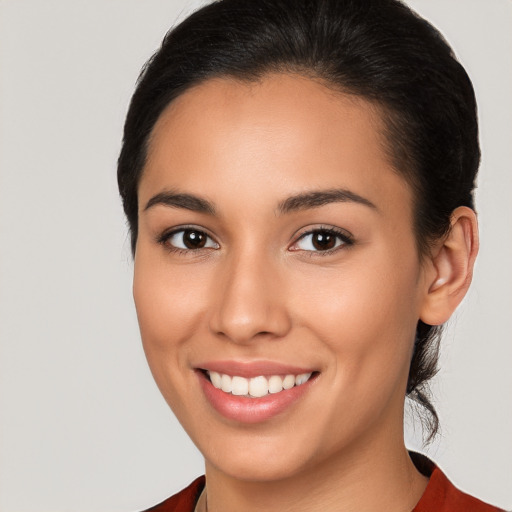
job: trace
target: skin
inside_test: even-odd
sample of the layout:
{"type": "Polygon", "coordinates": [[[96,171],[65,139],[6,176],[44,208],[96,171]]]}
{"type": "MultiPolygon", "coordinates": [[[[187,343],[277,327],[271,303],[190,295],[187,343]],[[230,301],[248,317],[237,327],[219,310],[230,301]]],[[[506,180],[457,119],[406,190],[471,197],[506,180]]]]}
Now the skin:
{"type": "Polygon", "coordinates": [[[392,167],[383,147],[383,129],[377,108],[363,99],[337,93],[310,79],[292,75],[268,75],[255,84],[216,78],[186,91],[166,109],[153,129],[147,162],[139,187],[139,234],[135,257],[134,295],[143,343],[152,374],[166,400],[206,460],[208,511],[264,511],[411,511],[428,484],[411,463],[403,441],[403,410],[406,385],[417,320],[438,324],[446,321],[467,290],[478,245],[474,213],[465,207],[454,211],[452,232],[435,246],[431,256],[419,257],[413,230],[413,201],[411,189],[392,167]],[[247,425],[225,419],[213,409],[203,395],[195,370],[200,361],[217,359],[247,361],[266,359],[319,370],[319,376],[299,402],[268,421],[247,425]],[[374,205],[353,201],[334,201],[280,213],[279,205],[293,195],[336,189],[348,190],[374,205]],[[197,196],[210,202],[216,214],[158,202],[146,208],[151,198],[170,191],[197,196]],[[182,243],[181,234],[162,240],[162,233],[185,226],[197,229],[210,237],[205,248],[178,250],[171,245],[182,243]],[[308,232],[329,227],[351,235],[352,244],[336,238],[338,246],[330,252],[315,250],[308,232]]]}

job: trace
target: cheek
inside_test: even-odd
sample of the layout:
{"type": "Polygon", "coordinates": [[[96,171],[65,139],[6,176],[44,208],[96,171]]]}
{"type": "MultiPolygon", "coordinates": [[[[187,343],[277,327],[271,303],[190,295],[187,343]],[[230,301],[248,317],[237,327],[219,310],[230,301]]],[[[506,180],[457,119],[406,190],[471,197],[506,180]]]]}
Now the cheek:
{"type": "Polygon", "coordinates": [[[297,299],[295,305],[296,310],[302,310],[304,327],[314,332],[330,351],[332,360],[337,362],[332,367],[335,374],[331,377],[353,397],[359,397],[387,392],[396,386],[404,387],[407,376],[418,315],[417,281],[418,277],[418,265],[415,258],[400,258],[396,255],[383,253],[349,263],[333,272],[317,273],[314,280],[305,280],[293,294],[297,299]]]}
{"type": "Polygon", "coordinates": [[[197,323],[197,317],[205,307],[201,284],[205,279],[196,272],[192,272],[185,267],[171,268],[165,264],[164,258],[146,258],[141,254],[136,256],[134,272],[133,294],[143,341],[146,346],[159,350],[167,350],[173,346],[179,345],[184,340],[183,335],[197,323]]]}
{"type": "Polygon", "coordinates": [[[196,271],[192,272],[185,266],[171,269],[165,260],[165,255],[161,256],[150,253],[146,254],[143,247],[139,249],[135,259],[133,293],[144,350],[152,373],[158,386],[169,403],[174,402],[174,398],[187,392],[184,385],[184,376],[189,375],[187,342],[199,330],[204,320],[204,313],[207,309],[205,302],[204,285],[204,277],[196,271]]]}

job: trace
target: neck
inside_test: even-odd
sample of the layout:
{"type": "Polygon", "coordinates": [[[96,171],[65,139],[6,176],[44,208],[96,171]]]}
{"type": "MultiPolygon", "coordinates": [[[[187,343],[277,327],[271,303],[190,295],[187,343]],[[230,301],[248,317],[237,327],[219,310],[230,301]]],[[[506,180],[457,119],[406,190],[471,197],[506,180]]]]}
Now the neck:
{"type": "Polygon", "coordinates": [[[248,512],[317,512],[341,512],[357,510],[359,512],[410,512],[419,500],[428,482],[427,478],[418,472],[411,460],[401,437],[396,442],[378,443],[361,442],[347,450],[336,453],[330,458],[301,472],[277,481],[242,481],[206,463],[206,475],[207,481],[206,498],[208,505],[208,512],[237,512],[241,510],[248,512]]]}

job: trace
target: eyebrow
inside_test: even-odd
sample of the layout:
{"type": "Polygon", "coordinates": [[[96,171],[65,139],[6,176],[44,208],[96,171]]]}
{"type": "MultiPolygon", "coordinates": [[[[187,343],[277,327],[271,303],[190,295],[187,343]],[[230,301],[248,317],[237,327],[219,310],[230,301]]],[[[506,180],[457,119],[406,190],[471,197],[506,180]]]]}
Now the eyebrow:
{"type": "Polygon", "coordinates": [[[155,195],[149,200],[144,209],[145,211],[156,205],[163,205],[176,208],[180,208],[207,214],[211,215],[215,215],[216,211],[213,203],[203,198],[191,194],[183,193],[178,193],[170,191],[165,191],[155,195]]]}
{"type": "Polygon", "coordinates": [[[378,211],[377,206],[369,200],[347,189],[331,189],[308,192],[292,196],[279,203],[277,210],[279,214],[284,214],[296,211],[320,207],[331,203],[346,202],[357,203],[368,207],[374,210],[378,211]]]}
{"type": "MultiPolygon", "coordinates": [[[[349,202],[361,204],[377,211],[376,205],[369,200],[347,189],[330,189],[301,193],[287,198],[279,203],[277,209],[278,214],[285,214],[297,211],[321,207],[328,204],[342,202],[349,202]]],[[[148,201],[143,211],[145,211],[156,205],[162,205],[176,208],[180,208],[207,214],[212,215],[216,215],[216,210],[213,203],[203,198],[192,194],[169,191],[165,191],[157,194],[148,201]]]]}

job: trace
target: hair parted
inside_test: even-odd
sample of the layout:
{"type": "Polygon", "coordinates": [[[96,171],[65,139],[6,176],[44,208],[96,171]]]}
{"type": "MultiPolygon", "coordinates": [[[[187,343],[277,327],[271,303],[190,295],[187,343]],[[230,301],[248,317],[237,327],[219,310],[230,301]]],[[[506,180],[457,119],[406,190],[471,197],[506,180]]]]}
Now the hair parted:
{"type": "MultiPolygon", "coordinates": [[[[337,90],[365,98],[379,107],[385,126],[386,149],[396,171],[404,177],[413,190],[415,232],[419,255],[427,255],[432,242],[444,236],[450,228],[451,214],[459,205],[474,208],[473,192],[480,159],[475,95],[469,77],[440,33],[431,25],[398,0],[218,0],[204,6],[167,33],[160,48],[145,65],[140,75],[126,118],[122,148],[118,162],[118,184],[131,234],[132,252],[136,250],[138,215],[137,189],[145,164],[149,139],[154,125],[167,106],[178,96],[193,86],[214,77],[230,77],[245,81],[255,81],[270,73],[296,73],[319,80],[337,90]]],[[[438,417],[429,398],[428,381],[436,374],[441,327],[428,325],[419,320],[407,388],[407,396],[426,409],[427,442],[433,438],[439,427],[438,417]]]]}

